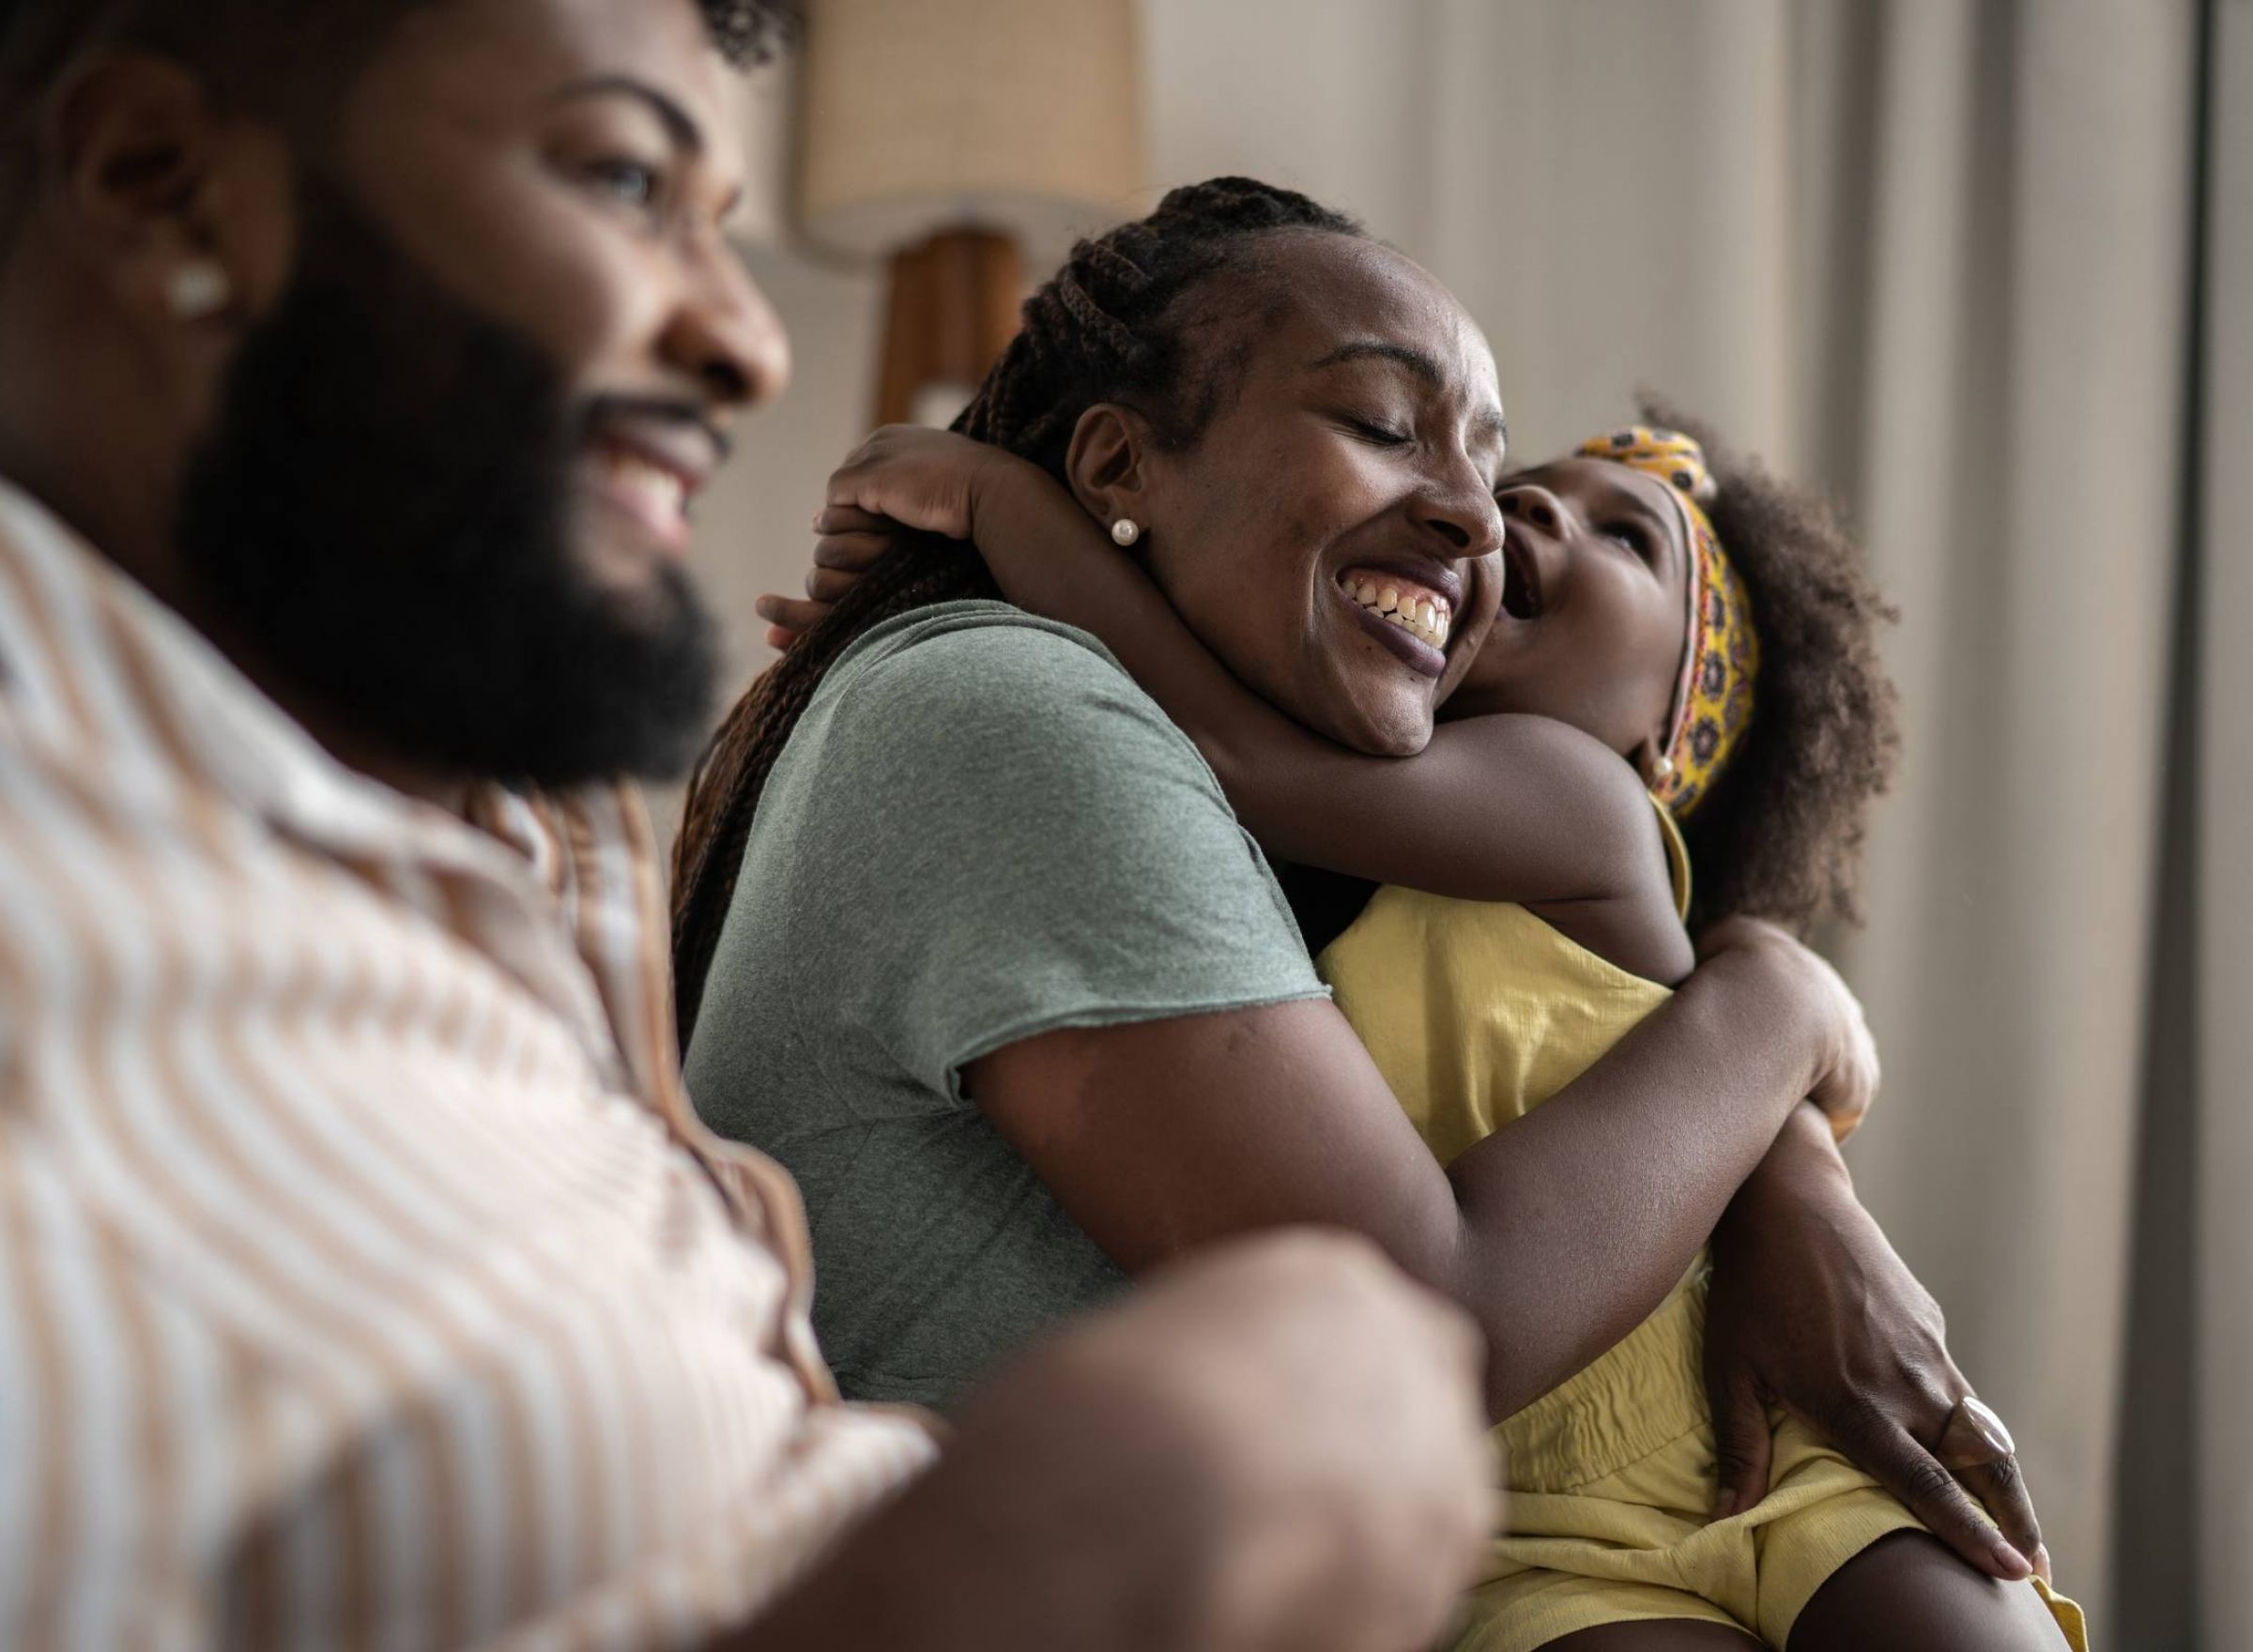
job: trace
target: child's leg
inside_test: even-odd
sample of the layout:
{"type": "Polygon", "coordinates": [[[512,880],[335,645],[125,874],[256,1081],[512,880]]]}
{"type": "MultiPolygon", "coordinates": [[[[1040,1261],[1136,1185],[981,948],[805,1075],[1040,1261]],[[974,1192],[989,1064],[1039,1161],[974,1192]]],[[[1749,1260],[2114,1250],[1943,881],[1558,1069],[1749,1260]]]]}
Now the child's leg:
{"type": "Polygon", "coordinates": [[[1743,1630],[1697,1620],[1661,1620],[1613,1624],[1576,1632],[1548,1643],[1540,1652],[1757,1652],[1763,1644],[1743,1630]]]}
{"type": "Polygon", "coordinates": [[[1894,1652],[1908,1646],[1923,1652],[2068,1652],[2068,1643],[2049,1610],[2029,1583],[2004,1583],[1981,1573],[1926,1533],[1903,1531],[1878,1541],[1832,1575],[1815,1595],[1793,1625],[1787,1652],[1894,1652]]]}

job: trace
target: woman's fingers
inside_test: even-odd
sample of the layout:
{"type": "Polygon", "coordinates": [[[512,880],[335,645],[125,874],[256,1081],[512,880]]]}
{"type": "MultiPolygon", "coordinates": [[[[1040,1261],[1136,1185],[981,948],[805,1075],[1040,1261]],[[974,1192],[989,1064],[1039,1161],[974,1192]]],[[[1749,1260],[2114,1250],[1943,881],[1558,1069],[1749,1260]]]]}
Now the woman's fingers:
{"type": "Polygon", "coordinates": [[[2030,1576],[2032,1568],[2025,1554],[2003,1536],[1959,1480],[1902,1427],[1867,1411],[1863,1421],[1846,1435],[1832,1436],[1845,1454],[1892,1491],[1935,1535],[1978,1569],[2004,1581],[2018,1582],[2030,1576]]]}
{"type": "Polygon", "coordinates": [[[1749,1369],[1734,1365],[1726,1374],[1709,1370],[1709,1399],[1715,1433],[1717,1494],[1712,1518],[1721,1521],[1755,1505],[1767,1495],[1770,1480],[1773,1438],[1766,1408],[1749,1369]]]}
{"type": "Polygon", "coordinates": [[[1982,1505],[2012,1546],[2046,1578],[2047,1555],[2029,1491],[2015,1456],[1993,1463],[1956,1471],[1956,1477],[1982,1505]]]}

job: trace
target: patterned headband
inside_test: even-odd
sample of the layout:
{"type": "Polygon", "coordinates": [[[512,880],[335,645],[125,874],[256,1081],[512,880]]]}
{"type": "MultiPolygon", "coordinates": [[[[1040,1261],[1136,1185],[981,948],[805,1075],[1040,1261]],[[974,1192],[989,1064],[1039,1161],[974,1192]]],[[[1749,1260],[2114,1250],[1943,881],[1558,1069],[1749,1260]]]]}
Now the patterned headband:
{"type": "Polygon", "coordinates": [[[1591,438],[1581,446],[1578,454],[1612,460],[1663,480],[1681,512],[1687,539],[1694,548],[1694,567],[1688,584],[1686,640],[1680,677],[1671,711],[1669,738],[1654,793],[1677,819],[1687,819],[1708,794],[1752,722],[1760,653],[1748,591],[1717,539],[1703,506],[1718,493],[1700,445],[1683,435],[1635,425],[1591,438]]]}

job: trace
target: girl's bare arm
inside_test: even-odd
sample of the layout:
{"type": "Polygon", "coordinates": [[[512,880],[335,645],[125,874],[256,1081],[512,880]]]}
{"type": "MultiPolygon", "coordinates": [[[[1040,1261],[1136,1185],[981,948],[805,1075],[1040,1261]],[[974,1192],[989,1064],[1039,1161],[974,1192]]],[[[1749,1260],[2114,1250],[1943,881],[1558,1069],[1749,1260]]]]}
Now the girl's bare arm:
{"type": "Polygon", "coordinates": [[[918,428],[881,430],[832,479],[820,557],[835,565],[867,558],[894,524],[973,540],[1011,603],[1095,634],[1205,756],[1244,823],[1276,858],[1452,896],[1556,908],[1628,908],[1642,921],[1612,925],[1631,932],[1641,958],[1658,958],[1667,980],[1688,973],[1691,950],[1673,914],[1656,818],[1632,769],[1588,735],[1545,717],[1492,715],[1440,726],[1423,754],[1399,760],[1355,753],[1299,725],[1242,684],[1202,644],[1157,588],[1061,485],[1036,467],[984,444],[918,428]]]}

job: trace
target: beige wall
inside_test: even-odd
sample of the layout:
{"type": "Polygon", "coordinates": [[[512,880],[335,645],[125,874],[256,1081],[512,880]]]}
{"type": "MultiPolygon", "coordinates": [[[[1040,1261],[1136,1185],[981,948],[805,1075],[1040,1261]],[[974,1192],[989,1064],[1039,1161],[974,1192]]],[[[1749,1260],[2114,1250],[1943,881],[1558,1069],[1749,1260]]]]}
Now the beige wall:
{"type": "Polygon", "coordinates": [[[749,605],[757,596],[773,588],[795,590],[812,547],[808,521],[820,503],[829,472],[866,429],[875,383],[882,290],[876,273],[849,266],[824,267],[787,253],[763,252],[753,254],[754,274],[789,326],[793,346],[794,378],[783,400],[746,421],[739,431],[736,454],[702,508],[697,551],[705,585],[728,623],[740,674],[745,680],[773,655],[758,640],[763,629],[749,605]]]}
{"type": "MultiPolygon", "coordinates": [[[[1453,285],[1494,339],[1517,451],[1547,451],[1616,420],[1639,384],[1666,388],[1781,459],[1788,459],[1787,376],[1793,358],[1784,293],[1792,181],[1782,150],[1760,138],[1779,126],[1784,0],[1704,0],[1689,41],[1701,62],[1681,65],[1682,42],[1649,0],[1627,8],[1547,6],[1524,0],[1145,0],[1143,46],[1154,188],[1236,172],[1299,188],[1359,217],[1453,285]],[[1667,218],[1652,218],[1648,194],[1632,211],[1601,209],[1616,177],[1642,158],[1681,181],[1667,218]],[[1669,250],[1719,214],[1739,226],[1717,260],[1709,235],[1676,268],[1669,250]],[[1716,105],[1702,90],[1740,63],[1748,95],[1716,105]],[[1547,66],[1540,74],[1502,74],[1494,66],[1525,59],[1547,66]],[[1650,325],[1661,310],[1679,318],[1678,328],[1650,325]]],[[[798,374],[787,399],[747,425],[740,456],[708,507],[700,554],[734,632],[744,676],[767,660],[748,603],[761,590],[799,579],[809,542],[805,528],[827,473],[864,431],[873,393],[881,283],[876,271],[770,251],[754,267],[794,336],[798,374]]]]}

